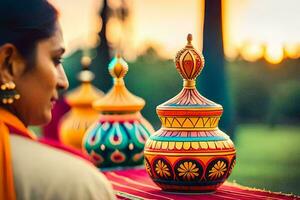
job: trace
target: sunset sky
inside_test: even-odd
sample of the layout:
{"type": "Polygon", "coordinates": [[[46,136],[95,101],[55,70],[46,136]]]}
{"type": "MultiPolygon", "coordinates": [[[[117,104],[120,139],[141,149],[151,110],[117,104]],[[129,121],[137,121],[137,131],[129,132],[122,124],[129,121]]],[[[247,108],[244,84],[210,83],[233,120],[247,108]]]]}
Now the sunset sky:
{"type": "MultiPolygon", "coordinates": [[[[300,1],[296,0],[275,1],[269,0],[226,0],[222,2],[223,8],[223,24],[225,54],[230,59],[234,59],[239,53],[245,60],[254,61],[263,56],[268,61],[275,64],[279,62],[286,56],[293,58],[298,58],[300,54],[300,1]]],[[[143,51],[147,46],[152,45],[158,49],[161,56],[168,58],[172,58],[179,49],[183,47],[187,33],[192,33],[194,37],[193,43],[196,48],[202,50],[203,8],[204,4],[202,0],[129,0],[130,15],[130,19],[124,30],[115,20],[111,20],[108,27],[108,39],[115,44],[114,48],[122,48],[124,56],[128,59],[132,59],[143,51]]],[[[87,48],[95,45],[97,40],[97,31],[101,28],[101,24],[97,18],[97,13],[102,1],[96,0],[50,0],[60,10],[60,18],[64,33],[65,41],[69,53],[78,48],[83,47],[87,48]]],[[[114,6],[118,6],[119,0],[110,0],[109,5],[114,6]]]]}

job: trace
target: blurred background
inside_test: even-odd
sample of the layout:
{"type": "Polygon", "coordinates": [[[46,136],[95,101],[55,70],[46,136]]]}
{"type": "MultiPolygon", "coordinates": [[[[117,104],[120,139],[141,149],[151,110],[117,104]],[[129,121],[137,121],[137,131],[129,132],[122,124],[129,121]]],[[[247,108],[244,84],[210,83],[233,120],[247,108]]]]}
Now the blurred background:
{"type": "Polygon", "coordinates": [[[225,111],[221,119],[220,128],[234,139],[237,150],[237,164],[229,180],[246,186],[287,193],[300,194],[300,58],[300,2],[296,0],[277,1],[267,0],[217,0],[213,1],[197,0],[75,0],[50,0],[60,12],[60,18],[67,50],[63,63],[70,82],[70,90],[80,84],[75,77],[81,69],[80,59],[85,54],[93,59],[90,69],[97,75],[93,84],[106,93],[113,85],[107,69],[108,63],[118,50],[129,64],[129,72],[125,79],[127,87],[131,92],[145,99],[147,103],[142,113],[156,129],[161,126],[155,110],[156,106],[176,95],[182,89],[182,80],[176,70],[173,62],[176,52],[185,46],[187,33],[193,33],[193,46],[203,53],[207,63],[197,81],[197,87],[201,94],[223,105],[225,111]]]}

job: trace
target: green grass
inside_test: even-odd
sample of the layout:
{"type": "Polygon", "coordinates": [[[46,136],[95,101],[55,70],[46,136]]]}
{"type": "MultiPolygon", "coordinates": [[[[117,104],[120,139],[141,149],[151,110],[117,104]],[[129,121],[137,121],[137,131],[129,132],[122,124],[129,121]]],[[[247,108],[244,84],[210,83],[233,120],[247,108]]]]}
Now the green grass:
{"type": "Polygon", "coordinates": [[[294,126],[279,126],[272,128],[263,125],[259,125],[243,125],[239,126],[235,143],[237,150],[237,163],[229,179],[231,181],[235,181],[241,185],[280,192],[289,193],[300,195],[300,127],[294,126]]]}

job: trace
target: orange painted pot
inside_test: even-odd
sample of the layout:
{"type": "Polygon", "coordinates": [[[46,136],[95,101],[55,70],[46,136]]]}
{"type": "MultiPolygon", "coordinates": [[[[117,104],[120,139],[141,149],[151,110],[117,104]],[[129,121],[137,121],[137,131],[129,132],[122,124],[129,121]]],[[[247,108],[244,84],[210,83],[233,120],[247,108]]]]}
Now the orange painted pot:
{"type": "Polygon", "coordinates": [[[188,37],[188,43],[185,48],[178,52],[175,61],[177,70],[179,71],[184,80],[184,86],[182,90],[178,95],[157,107],[157,113],[163,126],[149,138],[146,143],[144,153],[146,170],[154,182],[165,191],[192,193],[205,193],[214,191],[228,178],[235,164],[236,156],[236,152],[233,143],[227,135],[218,128],[218,124],[223,111],[222,106],[207,99],[199,94],[196,88],[195,80],[201,71],[204,65],[204,59],[202,55],[195,50],[191,44],[191,34],[188,37]]]}

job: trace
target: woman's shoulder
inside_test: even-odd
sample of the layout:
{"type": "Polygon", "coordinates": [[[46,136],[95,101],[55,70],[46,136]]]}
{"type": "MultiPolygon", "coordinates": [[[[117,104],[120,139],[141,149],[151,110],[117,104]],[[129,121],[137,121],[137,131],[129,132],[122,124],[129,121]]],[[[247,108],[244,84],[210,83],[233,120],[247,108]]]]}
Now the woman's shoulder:
{"type": "Polygon", "coordinates": [[[111,185],[107,180],[104,175],[88,162],[82,159],[75,157],[68,153],[30,140],[21,136],[11,135],[11,141],[12,157],[14,177],[15,187],[18,199],[69,199],[76,200],[83,199],[87,200],[92,199],[113,199],[113,194],[111,185]]]}

